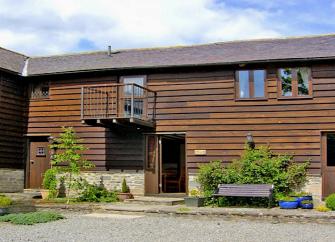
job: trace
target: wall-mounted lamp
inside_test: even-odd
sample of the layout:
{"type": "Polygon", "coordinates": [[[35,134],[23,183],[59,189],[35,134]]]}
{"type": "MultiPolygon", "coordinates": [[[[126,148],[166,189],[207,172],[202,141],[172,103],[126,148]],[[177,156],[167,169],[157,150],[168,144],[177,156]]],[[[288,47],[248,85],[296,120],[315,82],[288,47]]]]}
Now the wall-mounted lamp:
{"type": "Polygon", "coordinates": [[[250,131],[247,135],[247,144],[250,149],[254,149],[255,147],[255,143],[253,137],[253,136],[250,131]]]}

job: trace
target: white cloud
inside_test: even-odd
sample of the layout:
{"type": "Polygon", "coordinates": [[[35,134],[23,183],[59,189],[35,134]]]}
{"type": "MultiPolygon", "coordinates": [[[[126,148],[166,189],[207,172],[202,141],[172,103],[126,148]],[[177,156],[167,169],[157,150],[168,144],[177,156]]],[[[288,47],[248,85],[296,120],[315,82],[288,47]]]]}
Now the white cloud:
{"type": "Polygon", "coordinates": [[[26,0],[20,1],[0,0],[0,46],[35,55],[59,53],[73,51],[78,49],[78,44],[82,39],[89,40],[99,49],[106,49],[107,44],[117,48],[146,47],[168,45],[188,44],[250,38],[272,37],[281,35],[268,21],[268,13],[255,9],[246,9],[234,7],[230,7],[223,3],[219,3],[213,0],[121,0],[59,0],[55,1],[49,0],[26,0]]]}

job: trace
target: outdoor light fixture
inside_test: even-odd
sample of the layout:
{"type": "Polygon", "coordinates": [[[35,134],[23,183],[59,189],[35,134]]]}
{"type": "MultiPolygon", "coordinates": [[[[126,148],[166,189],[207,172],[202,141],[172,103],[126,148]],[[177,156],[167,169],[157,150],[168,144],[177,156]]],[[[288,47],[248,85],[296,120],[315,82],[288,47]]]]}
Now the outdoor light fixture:
{"type": "Polygon", "coordinates": [[[255,143],[253,137],[253,136],[250,131],[247,135],[247,144],[250,149],[254,149],[255,147],[255,143]]]}

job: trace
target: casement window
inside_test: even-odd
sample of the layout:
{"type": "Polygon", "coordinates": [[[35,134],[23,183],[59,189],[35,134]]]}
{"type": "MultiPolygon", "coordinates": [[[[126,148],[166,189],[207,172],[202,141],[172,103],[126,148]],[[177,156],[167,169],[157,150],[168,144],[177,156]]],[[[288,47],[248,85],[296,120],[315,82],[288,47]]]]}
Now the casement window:
{"type": "Polygon", "coordinates": [[[47,82],[39,82],[37,83],[32,83],[30,87],[31,92],[30,93],[31,99],[41,99],[48,98],[49,96],[49,83],[47,82]]]}
{"type": "Polygon", "coordinates": [[[312,86],[311,73],[310,68],[304,67],[298,67],[296,68],[283,68],[279,69],[278,73],[279,75],[279,95],[283,97],[301,97],[312,96],[312,86]]]}
{"type": "Polygon", "coordinates": [[[239,70],[235,72],[236,78],[236,98],[241,99],[250,99],[265,98],[266,94],[265,85],[266,74],[265,70],[239,70]]]}

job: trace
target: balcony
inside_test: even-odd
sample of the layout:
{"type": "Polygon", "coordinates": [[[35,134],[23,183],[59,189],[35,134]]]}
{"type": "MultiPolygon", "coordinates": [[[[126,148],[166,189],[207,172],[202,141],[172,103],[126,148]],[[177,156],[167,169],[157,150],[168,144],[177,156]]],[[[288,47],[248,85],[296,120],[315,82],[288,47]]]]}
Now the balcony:
{"type": "Polygon", "coordinates": [[[154,127],[155,113],[156,93],[142,86],[135,84],[113,84],[109,85],[97,85],[83,86],[81,89],[81,121],[93,125],[101,125],[105,126],[116,125],[141,127],[154,127]]]}

